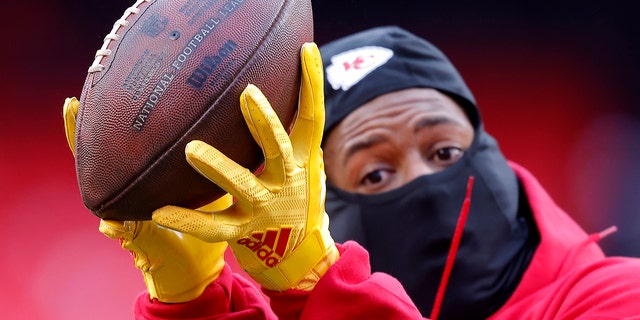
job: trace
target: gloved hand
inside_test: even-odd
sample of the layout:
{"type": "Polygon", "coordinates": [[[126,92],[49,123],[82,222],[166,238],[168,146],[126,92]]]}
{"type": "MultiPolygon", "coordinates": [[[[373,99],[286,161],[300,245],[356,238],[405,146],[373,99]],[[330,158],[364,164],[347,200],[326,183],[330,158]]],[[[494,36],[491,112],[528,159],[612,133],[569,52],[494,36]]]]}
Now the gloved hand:
{"type": "Polygon", "coordinates": [[[325,178],[322,154],[320,147],[324,123],[323,72],[319,50],[313,42],[303,45],[301,53],[302,76],[298,115],[289,137],[266,98],[257,87],[249,84],[240,97],[241,109],[253,137],[262,149],[265,157],[265,166],[257,176],[239,165],[211,146],[201,141],[191,141],[186,148],[186,157],[192,167],[235,197],[237,201],[228,209],[211,213],[172,206],[163,207],[153,213],[153,220],[161,225],[190,234],[209,242],[228,241],[238,262],[249,275],[266,289],[280,291],[291,289],[311,290],[326,271],[338,258],[339,254],[328,230],[328,218],[324,212],[325,190],[325,178]]]}
{"type": "MultiPolygon", "coordinates": [[[[119,240],[123,248],[128,250],[133,257],[136,268],[141,270],[151,299],[155,299],[167,303],[176,303],[189,301],[198,297],[210,283],[217,279],[224,266],[224,253],[227,246],[227,242],[210,243],[202,241],[194,237],[161,227],[151,221],[114,221],[100,220],[99,231],[110,238],[119,240]]],[[[77,98],[66,98],[63,110],[63,115],[67,140],[71,150],[75,155],[75,132],[76,120],[79,104],[77,98]]],[[[211,210],[219,210],[229,207],[232,202],[232,197],[227,194],[204,208],[211,210]]]]}
{"type": "Polygon", "coordinates": [[[78,111],[79,105],[79,101],[74,97],[70,98],[66,98],[63,107],[63,118],[65,130],[65,134],[67,139],[68,145],[70,148],[73,156],[75,157],[75,137],[76,119],[78,111]]]}

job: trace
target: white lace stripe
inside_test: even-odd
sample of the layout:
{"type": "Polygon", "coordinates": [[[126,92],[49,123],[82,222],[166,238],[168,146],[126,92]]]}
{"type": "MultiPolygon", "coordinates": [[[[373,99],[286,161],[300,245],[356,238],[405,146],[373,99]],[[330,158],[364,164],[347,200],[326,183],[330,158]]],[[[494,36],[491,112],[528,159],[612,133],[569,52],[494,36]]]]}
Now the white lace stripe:
{"type": "Polygon", "coordinates": [[[121,27],[126,27],[128,24],[127,18],[133,14],[138,14],[140,11],[139,7],[142,3],[152,1],[150,0],[137,0],[134,5],[126,9],[122,17],[115,22],[112,29],[110,33],[105,36],[102,47],[96,52],[94,61],[88,70],[89,73],[98,72],[104,70],[104,65],[101,64],[102,59],[106,56],[110,55],[112,51],[108,49],[108,47],[112,41],[116,41],[120,38],[117,33],[121,27]]]}

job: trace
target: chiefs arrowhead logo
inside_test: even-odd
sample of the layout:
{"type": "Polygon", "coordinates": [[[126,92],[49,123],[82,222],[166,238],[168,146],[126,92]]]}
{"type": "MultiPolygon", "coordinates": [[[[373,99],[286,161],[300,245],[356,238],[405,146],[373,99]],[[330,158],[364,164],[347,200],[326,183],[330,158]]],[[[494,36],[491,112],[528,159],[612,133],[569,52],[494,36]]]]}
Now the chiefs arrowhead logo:
{"type": "Polygon", "coordinates": [[[387,48],[375,46],[365,46],[340,53],[331,57],[331,64],[326,69],[327,80],[331,85],[334,90],[342,89],[344,91],[348,90],[369,74],[379,67],[385,64],[393,55],[393,51],[387,48]]]}
{"type": "Polygon", "coordinates": [[[237,240],[237,243],[243,245],[255,253],[256,257],[265,263],[266,266],[273,267],[277,265],[281,260],[285,253],[292,229],[291,227],[285,227],[278,229],[268,229],[263,232],[254,232],[249,236],[237,240]]]}

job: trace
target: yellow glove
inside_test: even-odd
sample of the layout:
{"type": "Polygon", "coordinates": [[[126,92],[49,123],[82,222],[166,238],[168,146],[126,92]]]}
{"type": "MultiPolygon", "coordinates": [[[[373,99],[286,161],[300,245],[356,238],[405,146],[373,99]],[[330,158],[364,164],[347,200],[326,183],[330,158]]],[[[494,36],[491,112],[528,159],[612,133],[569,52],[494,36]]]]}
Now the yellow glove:
{"type": "Polygon", "coordinates": [[[303,45],[301,54],[302,76],[298,115],[289,137],[266,98],[257,87],[249,84],[240,97],[241,109],[253,137],[262,149],[266,160],[264,170],[256,176],[224,155],[216,149],[201,141],[191,141],[186,148],[186,159],[195,169],[235,197],[238,201],[228,209],[211,213],[172,206],[163,207],[155,211],[152,218],[158,224],[190,234],[209,242],[228,241],[239,263],[247,273],[266,289],[280,291],[291,289],[311,290],[326,271],[338,258],[339,254],[328,231],[328,218],[324,212],[325,190],[325,179],[322,154],[320,147],[324,122],[323,72],[319,50],[313,42],[303,45]]]}
{"type": "MultiPolygon", "coordinates": [[[[212,281],[218,277],[224,266],[224,253],[227,247],[227,242],[210,243],[202,241],[194,237],[161,227],[151,221],[114,221],[100,220],[99,231],[108,237],[119,240],[122,247],[128,250],[133,256],[135,265],[142,272],[150,297],[166,303],[176,303],[189,301],[198,297],[212,281]]],[[[63,110],[63,115],[66,135],[69,146],[74,154],[76,117],[78,111],[79,103],[76,98],[66,98],[63,110]]],[[[219,210],[229,207],[232,203],[232,197],[227,194],[206,207],[209,210],[219,210]]]]}
{"type": "Polygon", "coordinates": [[[73,155],[75,156],[75,137],[76,119],[78,111],[79,105],[79,101],[74,97],[70,98],[66,98],[63,107],[63,116],[66,138],[69,146],[73,155]]]}
{"type": "MultiPolygon", "coordinates": [[[[218,277],[224,266],[224,252],[227,246],[226,242],[207,243],[191,236],[161,227],[150,221],[119,221],[101,220],[99,230],[110,238],[119,240],[123,248],[129,250],[133,257],[136,268],[141,269],[150,297],[166,303],[176,303],[190,301],[200,296],[207,286],[218,277]]],[[[219,199],[230,202],[230,196],[219,199]]]]}

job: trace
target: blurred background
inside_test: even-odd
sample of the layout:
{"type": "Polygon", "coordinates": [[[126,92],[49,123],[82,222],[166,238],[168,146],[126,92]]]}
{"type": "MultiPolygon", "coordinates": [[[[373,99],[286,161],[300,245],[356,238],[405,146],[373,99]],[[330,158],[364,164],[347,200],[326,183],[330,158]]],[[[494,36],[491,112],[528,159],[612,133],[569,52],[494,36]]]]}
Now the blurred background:
{"type": "MultiPolygon", "coordinates": [[[[377,25],[396,24],[428,39],[442,49],[459,69],[477,98],[488,131],[497,137],[506,156],[531,170],[560,205],[589,232],[596,232],[615,224],[620,230],[600,243],[609,255],[640,256],[640,147],[639,28],[631,2],[603,1],[396,1],[388,2],[323,0],[314,2],[316,42],[320,45],[334,38],[377,25]]],[[[0,319],[132,319],[133,299],[145,286],[127,253],[97,231],[99,220],[83,207],[76,184],[73,160],[65,139],[61,113],[64,97],[80,95],[87,69],[104,37],[133,0],[35,1],[4,0],[0,17],[3,33],[0,55],[0,230],[4,240],[0,242],[0,319]]]]}

